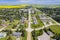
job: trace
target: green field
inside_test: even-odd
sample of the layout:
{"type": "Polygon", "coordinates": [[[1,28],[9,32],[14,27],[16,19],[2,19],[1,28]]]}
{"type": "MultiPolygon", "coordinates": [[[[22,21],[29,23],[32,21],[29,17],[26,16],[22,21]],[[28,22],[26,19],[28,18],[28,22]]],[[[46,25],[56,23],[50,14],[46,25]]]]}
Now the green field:
{"type": "Polygon", "coordinates": [[[52,25],[48,27],[53,31],[51,32],[54,32],[56,34],[60,34],[60,25],[52,25]]]}
{"type": "MultiPolygon", "coordinates": [[[[13,40],[16,40],[16,37],[15,36],[11,36],[9,37],[13,40]]],[[[7,40],[9,36],[8,36],[4,38],[0,38],[0,40],[7,40]]]]}
{"type": "Polygon", "coordinates": [[[24,35],[24,36],[23,38],[21,35],[20,40],[27,40],[27,32],[25,30],[24,35]]]}
{"type": "Polygon", "coordinates": [[[0,8],[24,8],[29,5],[27,4],[23,4],[21,5],[0,5],[0,8]]]}
{"type": "Polygon", "coordinates": [[[43,5],[35,4],[33,5],[32,6],[32,7],[37,8],[60,8],[60,5],[43,5]]]}

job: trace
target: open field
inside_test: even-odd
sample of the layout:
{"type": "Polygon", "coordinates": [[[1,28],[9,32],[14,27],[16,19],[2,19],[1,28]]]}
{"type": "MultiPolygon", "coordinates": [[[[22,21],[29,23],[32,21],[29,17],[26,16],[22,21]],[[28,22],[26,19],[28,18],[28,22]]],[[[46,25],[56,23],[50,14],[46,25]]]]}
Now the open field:
{"type": "Polygon", "coordinates": [[[53,25],[49,26],[52,32],[54,32],[56,34],[60,34],[60,26],[58,25],[53,25]]]}
{"type": "Polygon", "coordinates": [[[27,6],[28,5],[14,5],[16,6],[12,5],[11,6],[9,5],[5,6],[5,5],[1,6],[0,7],[1,8],[23,8],[27,6]]]}

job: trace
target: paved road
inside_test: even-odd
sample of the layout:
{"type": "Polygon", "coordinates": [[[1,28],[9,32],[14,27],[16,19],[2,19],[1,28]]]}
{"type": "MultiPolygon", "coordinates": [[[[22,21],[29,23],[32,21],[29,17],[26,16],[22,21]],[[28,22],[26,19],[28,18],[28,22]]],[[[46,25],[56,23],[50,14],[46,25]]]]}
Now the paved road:
{"type": "MultiPolygon", "coordinates": [[[[16,27],[17,30],[20,26],[20,23],[18,23],[16,27]]],[[[19,22],[20,22],[20,21],[19,20],[19,22]]]]}
{"type": "Polygon", "coordinates": [[[19,36],[17,39],[16,37],[16,40],[20,40],[19,36]]]}
{"type": "Polygon", "coordinates": [[[1,27],[0,31],[4,30],[7,26],[2,28],[1,27]]]}
{"type": "MultiPolygon", "coordinates": [[[[43,29],[52,25],[60,25],[59,23],[54,20],[50,17],[49,18],[53,21],[57,23],[55,24],[50,23],[52,22],[48,22],[51,24],[47,25],[44,21],[43,24],[44,22],[44,26],[39,28],[34,29],[36,30],[40,30],[43,29]]],[[[30,28],[30,23],[31,25],[30,21],[29,22],[29,24],[27,29],[25,30],[31,31],[35,30],[30,28]]],[[[29,20],[30,20],[31,20],[31,15],[29,11],[29,20]]],[[[34,9],[38,11],[40,10],[36,9],[34,9]]]]}
{"type": "Polygon", "coordinates": [[[31,10],[29,8],[29,19],[28,28],[26,29],[27,33],[27,40],[31,40],[31,34],[32,30],[30,26],[31,26],[31,10]]]}
{"type": "MultiPolygon", "coordinates": [[[[57,22],[50,17],[49,18],[53,21],[57,23],[55,24],[50,23],[52,22],[48,22],[51,24],[47,25],[44,21],[43,24],[44,22],[44,26],[39,28],[34,29],[36,30],[40,30],[43,29],[52,25],[60,25],[60,23],[57,22]]],[[[35,8],[36,11],[41,11],[39,10],[35,8]]]]}
{"type": "MultiPolygon", "coordinates": [[[[26,29],[27,33],[27,40],[31,40],[31,33],[34,29],[33,29],[29,26],[31,26],[31,12],[29,8],[29,19],[28,28],[26,29]]],[[[50,19],[57,23],[58,24],[54,24],[50,23],[51,24],[47,25],[44,23],[45,25],[43,27],[37,28],[34,30],[40,30],[50,26],[51,25],[60,25],[59,23],[55,21],[51,18],[49,16],[50,19]]],[[[4,30],[6,27],[4,27],[0,29],[0,31],[4,30]]],[[[41,36],[45,35],[46,37],[45,38],[41,37],[44,39],[49,36],[46,36],[46,33],[45,33],[41,36]]],[[[19,27],[20,24],[18,24],[15,30],[19,27]]],[[[20,40],[20,38],[15,39],[18,40],[20,40]]],[[[41,11],[37,9],[36,9],[34,10],[41,11]]],[[[11,29],[12,31],[14,30],[12,29],[11,29]]],[[[41,40],[43,39],[38,39],[41,40]]]]}

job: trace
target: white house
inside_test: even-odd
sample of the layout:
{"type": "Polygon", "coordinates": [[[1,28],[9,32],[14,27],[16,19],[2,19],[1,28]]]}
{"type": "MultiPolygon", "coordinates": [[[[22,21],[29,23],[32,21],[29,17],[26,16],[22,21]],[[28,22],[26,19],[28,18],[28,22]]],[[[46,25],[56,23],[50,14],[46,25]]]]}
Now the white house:
{"type": "Polygon", "coordinates": [[[0,34],[0,38],[2,38],[6,37],[7,34],[2,32],[0,34]]]}

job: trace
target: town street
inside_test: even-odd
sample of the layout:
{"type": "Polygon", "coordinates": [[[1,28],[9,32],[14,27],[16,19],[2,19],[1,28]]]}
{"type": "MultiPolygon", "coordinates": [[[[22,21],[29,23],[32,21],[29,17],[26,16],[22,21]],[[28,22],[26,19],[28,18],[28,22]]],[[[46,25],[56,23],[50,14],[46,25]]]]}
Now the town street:
{"type": "Polygon", "coordinates": [[[31,12],[29,8],[29,19],[28,28],[26,29],[27,33],[27,40],[31,40],[31,34],[32,30],[30,26],[31,26],[31,12]]]}

